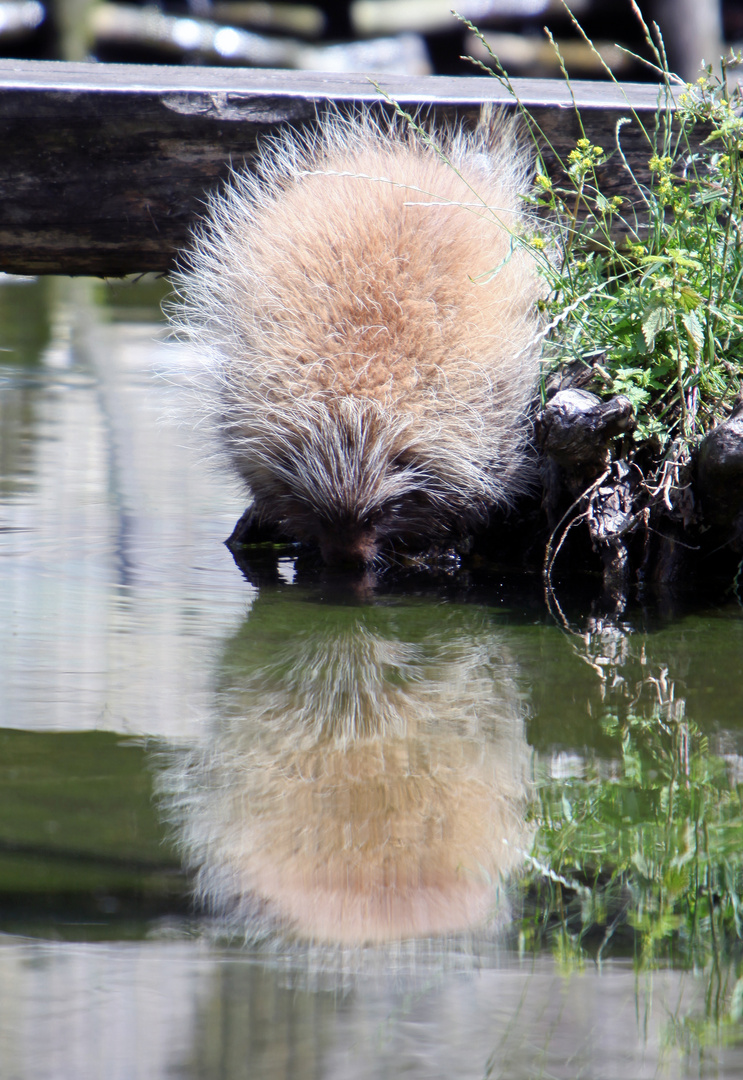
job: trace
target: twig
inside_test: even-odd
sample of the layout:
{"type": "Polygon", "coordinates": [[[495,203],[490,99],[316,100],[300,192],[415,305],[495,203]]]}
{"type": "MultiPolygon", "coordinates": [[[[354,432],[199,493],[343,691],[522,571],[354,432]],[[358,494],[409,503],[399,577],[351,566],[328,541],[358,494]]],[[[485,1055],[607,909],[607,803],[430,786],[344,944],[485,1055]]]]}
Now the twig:
{"type": "Polygon", "coordinates": [[[570,521],[562,536],[557,548],[553,554],[553,544],[558,531],[573,511],[599,487],[610,474],[612,466],[609,466],[591,485],[582,492],[563,515],[551,534],[546,547],[543,569],[543,578],[547,587],[551,590],[551,573],[554,562],[568,532],[572,525],[586,516],[587,511],[570,521]]]}

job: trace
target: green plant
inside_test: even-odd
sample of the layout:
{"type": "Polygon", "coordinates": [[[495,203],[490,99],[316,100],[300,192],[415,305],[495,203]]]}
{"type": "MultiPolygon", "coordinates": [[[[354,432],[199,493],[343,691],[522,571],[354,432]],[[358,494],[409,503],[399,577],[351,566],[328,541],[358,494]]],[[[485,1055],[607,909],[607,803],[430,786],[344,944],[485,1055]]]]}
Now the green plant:
{"type": "Polygon", "coordinates": [[[538,866],[551,868],[549,896],[542,896],[552,914],[561,913],[557,922],[579,942],[591,934],[604,950],[615,932],[628,930],[643,963],[672,955],[681,964],[703,963],[741,937],[741,895],[743,891],[743,822],[741,818],[741,785],[732,782],[726,762],[711,752],[707,740],[690,721],[678,716],[663,716],[663,705],[644,716],[633,710],[623,719],[611,714],[605,720],[607,732],[617,740],[618,754],[612,776],[600,762],[588,763],[583,776],[555,781],[544,776],[539,782],[535,815],[539,829],[533,855],[538,866]]]}
{"type": "MultiPolygon", "coordinates": [[[[724,415],[739,391],[743,369],[743,246],[740,227],[743,192],[743,100],[739,88],[728,85],[728,68],[734,58],[721,61],[719,76],[709,66],[695,84],[685,84],[670,72],[659,27],[648,28],[634,0],[629,0],[641,24],[660,84],[654,124],[647,127],[635,110],[617,124],[614,148],[595,146],[587,136],[576,105],[582,138],[563,161],[531,114],[521,106],[524,119],[538,150],[538,166],[533,205],[548,223],[541,234],[528,238],[550,289],[543,303],[547,325],[547,357],[552,366],[591,356],[595,388],[602,394],[626,394],[638,415],[635,438],[671,455],[675,463],[688,457],[689,447],[724,415]],[[648,147],[645,169],[633,171],[622,149],[622,126],[630,121],[639,124],[648,147]],[[602,192],[602,168],[609,162],[627,170],[635,198],[609,197],[602,192]],[[542,152],[545,148],[559,167],[548,172],[542,152]]],[[[494,73],[518,102],[517,91],[493,52],[494,73]]],[[[547,30],[571,93],[570,79],[557,46],[547,30]]],[[[599,58],[598,52],[571,13],[577,30],[599,58]]],[[[487,42],[472,24],[464,20],[487,48],[487,42]]]]}
{"type": "Polygon", "coordinates": [[[587,760],[582,775],[555,779],[545,770],[539,775],[534,815],[537,828],[530,869],[521,883],[528,899],[520,930],[522,948],[538,952],[548,947],[566,973],[620,955],[632,956],[637,975],[667,966],[688,970],[703,981],[704,999],[695,1010],[669,1018],[667,1039],[688,1047],[740,1038],[740,1021],[743,1014],[743,925],[743,822],[741,814],[743,787],[731,774],[730,764],[710,751],[708,740],[670,699],[647,711],[637,701],[622,718],[618,710],[605,716],[606,731],[616,739],[616,761],[587,760]]]}
{"type": "Polygon", "coordinates": [[[646,642],[618,641],[615,628],[606,625],[569,637],[578,655],[595,670],[602,684],[601,707],[592,715],[602,730],[603,750],[585,754],[571,769],[555,769],[553,756],[537,757],[532,815],[536,835],[522,882],[526,901],[519,934],[523,948],[538,952],[549,948],[566,970],[618,956],[631,956],[639,973],[670,965],[704,976],[706,1020],[717,1025],[743,1016],[743,814],[743,789],[737,759],[720,754],[705,733],[688,715],[681,685],[676,684],[665,663],[655,665],[646,653],[646,642]]]}

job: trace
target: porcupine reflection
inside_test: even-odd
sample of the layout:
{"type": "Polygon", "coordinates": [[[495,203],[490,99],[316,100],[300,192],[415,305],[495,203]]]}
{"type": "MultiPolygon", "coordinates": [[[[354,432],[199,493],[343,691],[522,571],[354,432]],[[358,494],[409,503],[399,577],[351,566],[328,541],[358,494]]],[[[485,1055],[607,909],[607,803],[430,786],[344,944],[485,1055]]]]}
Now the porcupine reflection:
{"type": "Polygon", "coordinates": [[[524,702],[499,635],[482,611],[444,607],[435,632],[403,637],[404,627],[416,630],[415,608],[312,608],[312,627],[286,637],[267,663],[250,663],[257,647],[269,651],[256,608],[246,627],[255,631],[233,641],[224,671],[225,685],[218,694],[219,719],[206,743],[170,769],[165,780],[185,859],[195,874],[197,898],[239,932],[258,936],[270,929],[315,942],[358,944],[457,932],[486,924],[492,915],[502,875],[514,869],[529,838],[524,816],[530,759],[523,729],[524,702]]]}

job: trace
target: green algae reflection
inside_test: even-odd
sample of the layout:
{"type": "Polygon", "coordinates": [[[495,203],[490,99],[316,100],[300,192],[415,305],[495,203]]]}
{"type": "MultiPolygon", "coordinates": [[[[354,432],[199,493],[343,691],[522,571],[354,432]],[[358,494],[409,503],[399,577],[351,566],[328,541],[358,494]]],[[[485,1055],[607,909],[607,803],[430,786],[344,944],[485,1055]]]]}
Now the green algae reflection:
{"type": "Polygon", "coordinates": [[[89,939],[143,936],[152,918],[184,913],[189,907],[177,859],[167,846],[164,827],[158,819],[152,796],[152,777],[145,748],[106,732],[40,733],[5,729],[0,732],[0,926],[4,931],[89,939]]]}
{"type": "MultiPolygon", "coordinates": [[[[742,1037],[737,1025],[743,1015],[743,954],[741,948],[743,884],[743,770],[734,731],[715,731],[708,716],[704,731],[687,713],[683,685],[674,678],[673,656],[667,665],[652,663],[646,652],[647,637],[621,638],[622,650],[599,647],[607,627],[583,636],[582,657],[595,669],[600,696],[594,707],[597,740],[603,752],[561,757],[541,753],[536,762],[536,795],[531,809],[536,829],[529,870],[522,882],[527,904],[520,928],[522,948],[552,951],[567,970],[614,957],[632,956],[638,973],[669,965],[703,974],[706,981],[706,1015],[701,1024],[725,1025],[742,1037]]],[[[681,1025],[688,1036],[689,1017],[681,1025]]]]}

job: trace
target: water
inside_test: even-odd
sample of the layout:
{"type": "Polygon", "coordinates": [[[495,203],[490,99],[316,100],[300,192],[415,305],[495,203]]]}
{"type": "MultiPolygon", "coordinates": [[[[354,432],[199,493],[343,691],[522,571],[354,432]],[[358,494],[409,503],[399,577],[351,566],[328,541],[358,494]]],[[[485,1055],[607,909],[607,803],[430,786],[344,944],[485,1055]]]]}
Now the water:
{"type": "Polygon", "coordinates": [[[6,1080],[88,1078],[382,1078],[739,1076],[743,1070],[743,987],[737,929],[743,854],[743,620],[736,596],[655,601],[620,614],[601,611],[589,580],[582,599],[561,595],[548,609],[538,583],[487,573],[354,593],[302,575],[286,553],[276,581],[255,587],[237,569],[222,542],[243,509],[239,491],[188,426],[172,420],[188,410],[188,374],[197,360],[166,341],[157,303],[164,286],[51,279],[0,285],[0,683],[0,1075],[6,1080]]]}

